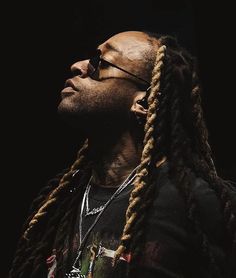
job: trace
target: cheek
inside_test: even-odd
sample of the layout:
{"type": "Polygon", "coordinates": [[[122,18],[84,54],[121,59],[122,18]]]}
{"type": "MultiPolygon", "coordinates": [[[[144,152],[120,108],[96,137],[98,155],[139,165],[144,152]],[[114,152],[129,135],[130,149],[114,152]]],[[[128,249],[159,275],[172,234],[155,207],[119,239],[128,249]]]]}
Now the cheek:
{"type": "Polygon", "coordinates": [[[103,91],[102,89],[101,91],[97,90],[94,103],[95,103],[103,109],[112,114],[128,113],[129,110],[131,106],[132,101],[132,97],[131,97],[134,93],[132,92],[127,88],[123,86],[119,86],[118,84],[114,84],[111,86],[106,86],[103,91]]]}
{"type": "Polygon", "coordinates": [[[110,110],[111,108],[115,110],[115,107],[123,107],[127,109],[130,105],[132,99],[131,96],[135,93],[131,93],[131,89],[124,86],[124,82],[120,80],[114,79],[108,79],[101,82],[94,82],[85,86],[81,87],[81,91],[80,95],[76,96],[78,101],[83,102],[86,106],[86,104],[91,107],[97,108],[101,108],[110,110]]]}

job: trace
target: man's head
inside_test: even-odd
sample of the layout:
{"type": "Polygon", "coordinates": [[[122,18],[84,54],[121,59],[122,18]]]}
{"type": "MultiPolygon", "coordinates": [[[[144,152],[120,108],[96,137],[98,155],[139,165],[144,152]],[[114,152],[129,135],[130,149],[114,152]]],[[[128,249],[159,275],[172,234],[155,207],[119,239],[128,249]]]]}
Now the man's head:
{"type": "Polygon", "coordinates": [[[129,31],[117,34],[98,46],[96,56],[84,61],[78,61],[71,66],[73,77],[66,81],[65,87],[61,94],[62,98],[61,102],[58,107],[59,113],[73,121],[78,126],[84,128],[87,126],[91,127],[101,125],[109,120],[110,123],[116,120],[123,125],[129,122],[130,117],[130,113],[134,113],[145,116],[146,112],[143,106],[136,102],[145,96],[147,88],[150,86],[152,70],[155,58],[155,54],[158,47],[158,40],[142,32],[129,31]]]}

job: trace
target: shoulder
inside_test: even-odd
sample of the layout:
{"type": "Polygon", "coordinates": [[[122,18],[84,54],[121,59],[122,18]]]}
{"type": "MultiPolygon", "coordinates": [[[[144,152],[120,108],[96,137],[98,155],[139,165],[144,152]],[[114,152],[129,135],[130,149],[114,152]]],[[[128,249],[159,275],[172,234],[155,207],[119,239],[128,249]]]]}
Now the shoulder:
{"type": "Polygon", "coordinates": [[[222,213],[224,203],[229,199],[233,209],[235,212],[236,204],[236,187],[230,182],[222,180],[219,184],[210,184],[202,178],[195,177],[193,184],[192,193],[193,191],[193,196],[199,209],[199,213],[204,214],[211,216],[215,215],[215,217],[221,215],[222,213]]]}
{"type": "MultiPolygon", "coordinates": [[[[155,194],[153,202],[153,209],[158,215],[161,213],[168,215],[174,220],[172,221],[177,221],[179,216],[183,221],[183,218],[187,219],[188,211],[188,206],[194,204],[195,210],[199,217],[204,223],[209,224],[218,223],[222,223],[222,202],[220,198],[217,194],[214,185],[210,185],[207,181],[191,173],[189,187],[190,196],[189,194],[188,198],[192,200],[187,204],[185,199],[184,194],[173,181],[169,178],[168,171],[168,165],[163,165],[160,169],[158,174],[154,182],[155,190],[155,194]]],[[[235,198],[236,195],[234,190],[230,188],[230,194],[235,198]]]]}

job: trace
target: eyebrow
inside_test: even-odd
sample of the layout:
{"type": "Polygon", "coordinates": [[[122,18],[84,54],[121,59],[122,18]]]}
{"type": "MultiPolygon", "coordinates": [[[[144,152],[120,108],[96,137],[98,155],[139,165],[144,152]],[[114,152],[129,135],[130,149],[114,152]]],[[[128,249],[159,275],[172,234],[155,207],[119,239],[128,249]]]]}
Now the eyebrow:
{"type": "Polygon", "coordinates": [[[107,42],[105,45],[105,47],[109,50],[111,50],[120,54],[121,55],[123,55],[123,51],[120,50],[111,44],[107,42]]]}

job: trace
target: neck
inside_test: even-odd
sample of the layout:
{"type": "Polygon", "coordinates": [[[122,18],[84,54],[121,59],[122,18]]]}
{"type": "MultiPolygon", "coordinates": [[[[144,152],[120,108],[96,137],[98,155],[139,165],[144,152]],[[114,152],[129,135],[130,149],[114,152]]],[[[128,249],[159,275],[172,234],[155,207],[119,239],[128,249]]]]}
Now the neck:
{"type": "Polygon", "coordinates": [[[105,187],[118,187],[132,171],[140,162],[142,150],[142,140],[139,140],[137,135],[131,134],[133,133],[128,130],[121,132],[115,132],[111,135],[106,132],[100,132],[99,136],[91,136],[88,138],[89,142],[89,156],[92,162],[92,173],[93,177],[91,183],[94,185],[105,187]]]}

